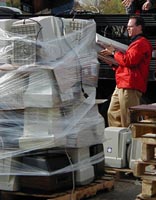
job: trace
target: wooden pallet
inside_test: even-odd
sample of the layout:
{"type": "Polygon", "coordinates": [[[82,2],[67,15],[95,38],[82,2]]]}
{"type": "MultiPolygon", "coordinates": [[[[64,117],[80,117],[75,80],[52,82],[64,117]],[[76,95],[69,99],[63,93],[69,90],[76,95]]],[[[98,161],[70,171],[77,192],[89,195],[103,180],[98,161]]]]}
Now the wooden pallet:
{"type": "Polygon", "coordinates": [[[138,195],[137,196],[136,200],[156,200],[156,181],[150,180],[143,180],[142,183],[142,193],[138,195]]]}
{"type": "Polygon", "coordinates": [[[142,194],[137,195],[136,200],[156,200],[156,196],[152,197],[149,196],[145,194],[140,193],[142,194]]]}
{"type": "Polygon", "coordinates": [[[156,181],[156,162],[151,160],[152,161],[147,162],[149,161],[143,162],[145,161],[135,161],[134,165],[134,169],[133,171],[135,176],[140,177],[143,179],[149,179],[155,181],[156,181]]]}
{"type": "Polygon", "coordinates": [[[132,136],[133,138],[137,138],[144,137],[145,133],[147,138],[147,134],[151,133],[155,134],[154,133],[156,134],[156,123],[147,123],[143,122],[145,123],[135,123],[131,124],[132,136]]]}
{"type": "Polygon", "coordinates": [[[96,180],[90,184],[84,186],[78,187],[73,191],[71,190],[69,190],[65,192],[55,193],[50,195],[40,194],[31,194],[20,192],[15,192],[1,191],[1,200],[40,200],[40,199],[45,200],[71,200],[69,199],[76,200],[81,200],[81,199],[90,197],[94,196],[99,192],[106,191],[106,190],[108,191],[114,188],[114,178],[111,176],[103,176],[103,177],[97,180],[96,180]]]}
{"type": "Polygon", "coordinates": [[[141,104],[143,105],[133,106],[135,107],[130,107],[130,117],[131,123],[144,122],[148,121],[149,122],[156,123],[156,104],[141,104]]]}
{"type": "Polygon", "coordinates": [[[142,145],[141,160],[135,162],[133,172],[134,176],[140,177],[142,181],[142,193],[137,196],[136,200],[156,200],[156,104],[148,104],[146,105],[142,105],[131,107],[130,110],[131,123],[132,137],[137,139],[141,141],[142,145]]]}
{"type": "Polygon", "coordinates": [[[141,159],[144,161],[150,161],[154,162],[155,161],[156,163],[156,154],[155,156],[156,152],[156,146],[151,144],[145,143],[149,141],[147,140],[146,140],[142,145],[142,152],[141,159]]]}
{"type": "Polygon", "coordinates": [[[156,181],[150,180],[144,180],[146,179],[142,180],[142,193],[138,195],[137,196],[136,200],[145,200],[143,199],[148,200],[156,200],[156,181]]]}
{"type": "Polygon", "coordinates": [[[133,174],[133,170],[128,168],[119,168],[109,167],[105,167],[105,173],[113,176],[116,180],[120,179],[124,179],[127,178],[125,179],[129,178],[127,179],[134,178],[133,174]]]}

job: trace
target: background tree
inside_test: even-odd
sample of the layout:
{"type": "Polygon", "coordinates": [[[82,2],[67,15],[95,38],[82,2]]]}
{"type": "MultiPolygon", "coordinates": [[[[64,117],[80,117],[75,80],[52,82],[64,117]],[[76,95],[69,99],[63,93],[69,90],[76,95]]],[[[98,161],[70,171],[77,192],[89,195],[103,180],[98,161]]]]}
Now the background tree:
{"type": "Polygon", "coordinates": [[[95,13],[97,12],[103,14],[125,14],[125,9],[121,3],[121,0],[99,0],[94,2],[94,4],[91,0],[89,4],[89,2],[85,0],[80,0],[82,1],[76,0],[80,3],[78,4],[77,5],[76,9],[86,11],[90,11],[95,13]]]}
{"type": "MultiPolygon", "coordinates": [[[[90,11],[96,13],[98,12],[102,14],[124,14],[125,12],[125,8],[122,6],[121,1],[122,0],[93,0],[95,1],[87,0],[75,0],[76,4],[75,6],[75,10],[81,10],[90,11]],[[77,3],[79,2],[85,2],[83,3],[77,3]]],[[[20,0],[6,0],[7,5],[15,7],[20,8],[20,0]]]]}
{"type": "Polygon", "coordinates": [[[8,6],[20,8],[20,0],[6,0],[7,7],[8,6]]]}

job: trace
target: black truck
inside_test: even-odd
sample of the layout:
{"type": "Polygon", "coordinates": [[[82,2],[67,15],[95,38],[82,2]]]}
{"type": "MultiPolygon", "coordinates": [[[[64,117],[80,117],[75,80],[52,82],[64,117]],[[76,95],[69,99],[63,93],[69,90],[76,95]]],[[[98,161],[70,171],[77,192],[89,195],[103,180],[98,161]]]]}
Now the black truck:
{"type": "MultiPolygon", "coordinates": [[[[58,17],[84,19],[93,19],[96,23],[96,32],[101,35],[111,39],[128,45],[129,41],[126,30],[127,23],[129,18],[129,14],[103,14],[88,12],[73,12],[72,13],[59,15],[58,17]]],[[[142,103],[145,104],[155,103],[156,101],[156,44],[156,13],[145,13],[141,14],[145,21],[146,26],[145,29],[145,33],[147,37],[151,42],[153,47],[153,52],[150,67],[149,77],[147,89],[146,93],[142,96],[142,103]]],[[[114,90],[115,85],[115,81],[114,72],[109,65],[99,60],[100,64],[99,75],[96,98],[99,99],[108,99],[105,103],[99,105],[99,111],[105,119],[106,127],[107,125],[107,111],[112,93],[114,90]]],[[[0,16],[0,18],[16,18],[20,19],[32,17],[37,16],[34,11],[26,15],[12,14],[8,15],[8,13],[4,14],[4,12],[0,16]]],[[[30,1],[20,1],[25,3],[21,5],[34,8],[36,1],[32,1],[30,5],[30,1]],[[32,2],[35,4],[33,6],[32,2]]],[[[40,9],[43,7],[40,5],[40,9]]],[[[41,3],[42,1],[37,3],[41,3]]],[[[62,3],[66,2],[67,0],[62,3]]],[[[23,6],[22,9],[23,12],[23,6]]]]}
{"type": "MultiPolygon", "coordinates": [[[[126,33],[126,27],[129,15],[125,14],[105,14],[93,13],[89,11],[85,11],[77,12],[74,11],[67,14],[67,13],[60,15],[62,17],[68,18],[93,19],[95,20],[97,27],[97,31],[100,35],[105,36],[116,41],[118,41],[124,44],[128,44],[128,39],[126,33]]],[[[151,42],[153,46],[153,55],[150,66],[149,80],[148,85],[147,91],[142,100],[143,103],[151,103],[156,102],[156,93],[155,95],[156,84],[155,79],[156,81],[156,52],[155,54],[156,48],[156,14],[155,9],[152,9],[151,12],[142,14],[146,24],[146,28],[145,33],[147,37],[151,42]]],[[[99,79],[98,83],[97,92],[97,99],[108,99],[108,101],[104,107],[108,107],[110,97],[114,89],[115,85],[114,73],[112,69],[106,64],[100,61],[99,79]]],[[[27,0],[21,0],[21,8],[23,12],[25,8],[31,15],[35,15],[35,11],[42,10],[46,8],[52,9],[58,6],[58,0],[45,0],[43,3],[43,0],[35,0],[31,1],[27,0]]],[[[59,6],[74,2],[73,0],[59,0],[59,6]]]]}
{"type": "MultiPolygon", "coordinates": [[[[129,16],[130,15],[124,14],[94,14],[92,13],[84,14],[80,13],[82,14],[76,14],[72,17],[86,19],[94,19],[96,23],[97,27],[97,33],[101,35],[122,43],[128,45],[129,41],[129,40],[127,36],[126,28],[129,16]]],[[[152,60],[151,58],[149,77],[148,85],[146,93],[143,95],[142,100],[142,104],[148,104],[156,102],[156,47],[156,14],[148,13],[150,14],[142,14],[143,19],[144,18],[146,26],[145,31],[145,33],[147,37],[151,42],[153,47],[152,60]]],[[[99,110],[105,119],[106,123],[106,127],[107,125],[107,111],[109,104],[111,95],[114,90],[115,85],[115,81],[114,72],[109,65],[99,60],[100,64],[99,75],[97,91],[96,98],[99,99],[107,99],[109,100],[99,106],[99,110]]]]}

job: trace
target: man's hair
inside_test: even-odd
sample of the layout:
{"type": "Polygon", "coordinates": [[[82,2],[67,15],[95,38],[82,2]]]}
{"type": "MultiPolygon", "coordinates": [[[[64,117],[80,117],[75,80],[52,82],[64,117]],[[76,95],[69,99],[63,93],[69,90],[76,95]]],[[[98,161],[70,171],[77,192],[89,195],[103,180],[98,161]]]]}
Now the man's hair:
{"type": "Polygon", "coordinates": [[[142,26],[142,30],[144,33],[145,27],[145,22],[143,18],[141,16],[137,15],[133,15],[132,17],[131,15],[129,19],[136,19],[136,21],[135,25],[137,26],[141,25],[142,26]]]}

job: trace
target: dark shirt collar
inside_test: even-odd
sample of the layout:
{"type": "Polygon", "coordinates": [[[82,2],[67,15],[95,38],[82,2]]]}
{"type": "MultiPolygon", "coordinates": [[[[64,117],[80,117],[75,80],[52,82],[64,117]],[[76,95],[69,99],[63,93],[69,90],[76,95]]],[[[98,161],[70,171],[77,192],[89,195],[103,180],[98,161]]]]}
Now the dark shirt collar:
{"type": "Polygon", "coordinates": [[[135,41],[141,37],[145,36],[144,35],[143,33],[141,34],[139,34],[134,36],[130,39],[130,43],[134,42],[135,41]]]}

